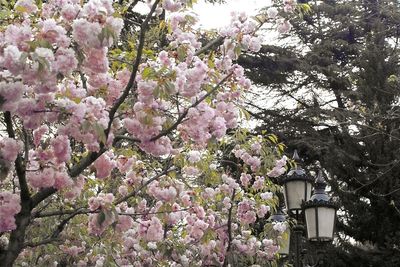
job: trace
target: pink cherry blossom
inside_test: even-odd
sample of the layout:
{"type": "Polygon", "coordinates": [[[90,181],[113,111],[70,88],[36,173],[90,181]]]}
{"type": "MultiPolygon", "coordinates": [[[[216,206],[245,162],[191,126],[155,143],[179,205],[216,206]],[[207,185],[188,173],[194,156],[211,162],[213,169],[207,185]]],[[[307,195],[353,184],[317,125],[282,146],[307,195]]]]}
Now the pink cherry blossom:
{"type": "Polygon", "coordinates": [[[13,112],[17,109],[19,100],[22,98],[24,92],[26,91],[26,87],[23,83],[19,82],[12,83],[0,82],[0,94],[4,100],[4,102],[1,106],[1,110],[13,112]]]}
{"type": "Polygon", "coordinates": [[[277,14],[278,16],[278,12],[277,8],[273,7],[271,7],[267,9],[267,13],[268,17],[272,19],[276,18],[277,14]]]}
{"type": "Polygon", "coordinates": [[[281,159],[276,161],[276,164],[273,169],[269,172],[266,174],[270,177],[277,177],[285,173],[286,171],[285,167],[286,165],[287,157],[285,156],[284,155],[281,159]]]}
{"type": "Polygon", "coordinates": [[[21,208],[20,203],[20,199],[18,195],[17,194],[13,194],[9,192],[0,192],[0,233],[13,230],[16,228],[15,219],[15,215],[20,212],[21,208]]]}
{"type": "Polygon", "coordinates": [[[73,181],[66,172],[55,172],[54,179],[55,179],[53,187],[59,190],[72,186],[74,184],[73,181]]]}
{"type": "Polygon", "coordinates": [[[18,154],[22,149],[22,144],[21,142],[11,138],[5,137],[0,139],[0,157],[7,161],[12,162],[16,160],[18,154]]]}
{"type": "Polygon", "coordinates": [[[280,21],[277,27],[278,32],[282,34],[287,33],[291,30],[292,26],[289,21],[285,20],[284,21],[280,21]]]}
{"type": "Polygon", "coordinates": [[[9,44],[11,44],[17,46],[20,50],[25,51],[27,51],[28,47],[28,43],[33,38],[32,29],[27,25],[21,24],[23,25],[9,25],[6,30],[5,33],[5,41],[9,44]]]}
{"type": "Polygon", "coordinates": [[[54,154],[54,155],[57,159],[58,163],[65,162],[69,160],[71,155],[71,151],[69,139],[66,135],[60,135],[51,141],[54,154]]]}
{"type": "Polygon", "coordinates": [[[161,241],[163,237],[163,227],[160,220],[156,217],[152,217],[149,227],[147,229],[146,236],[146,240],[149,241],[161,241]]]}
{"type": "Polygon", "coordinates": [[[113,158],[113,155],[110,153],[106,154],[104,154],[97,159],[94,163],[94,167],[96,168],[96,178],[101,179],[103,179],[109,176],[110,176],[112,170],[116,167],[116,163],[115,162],[112,158],[113,158]]]}
{"type": "Polygon", "coordinates": [[[201,160],[201,155],[199,151],[190,151],[188,154],[188,161],[192,163],[193,163],[197,162],[201,160]]]}
{"type": "Polygon", "coordinates": [[[54,66],[55,71],[59,72],[65,75],[69,75],[72,71],[76,69],[78,62],[75,56],[75,52],[70,48],[59,48],[56,53],[55,55],[55,59],[54,66]]]}

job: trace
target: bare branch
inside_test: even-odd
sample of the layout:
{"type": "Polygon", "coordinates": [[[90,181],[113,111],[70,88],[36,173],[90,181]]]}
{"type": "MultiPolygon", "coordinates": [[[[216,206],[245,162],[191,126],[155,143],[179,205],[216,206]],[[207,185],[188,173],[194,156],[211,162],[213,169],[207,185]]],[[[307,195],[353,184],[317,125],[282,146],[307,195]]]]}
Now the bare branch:
{"type": "Polygon", "coordinates": [[[77,209],[76,211],[71,214],[66,218],[60,222],[51,235],[43,240],[35,243],[29,242],[24,244],[23,247],[34,247],[38,246],[43,245],[57,241],[61,241],[60,240],[58,237],[60,234],[64,229],[68,222],[76,216],[80,214],[82,214],[82,209],[77,209]]]}
{"type": "MultiPolygon", "coordinates": [[[[26,173],[22,158],[20,153],[19,152],[15,161],[15,168],[18,178],[20,188],[21,192],[20,191],[21,201],[30,201],[30,193],[28,185],[26,179],[26,173]]],[[[9,111],[5,111],[7,112],[4,112],[4,117],[6,125],[7,132],[10,138],[16,139],[15,138],[15,133],[13,127],[11,114],[9,111]]]]}
{"type": "Polygon", "coordinates": [[[226,252],[226,256],[224,261],[223,266],[224,267],[228,266],[228,255],[230,251],[231,247],[232,239],[232,211],[234,204],[235,193],[235,189],[234,189],[232,194],[231,201],[231,207],[229,208],[228,215],[228,220],[227,224],[228,230],[228,244],[226,252]]]}
{"type": "Polygon", "coordinates": [[[122,140],[127,140],[127,141],[135,143],[140,142],[140,140],[139,139],[128,136],[122,135],[117,135],[116,137],[115,135],[114,142],[116,142],[122,140]]]}
{"type": "Polygon", "coordinates": [[[83,214],[90,213],[90,211],[89,209],[79,208],[78,209],[70,210],[58,210],[43,212],[38,212],[32,215],[33,218],[42,218],[46,217],[59,216],[73,214],[83,214]]]}
{"type": "Polygon", "coordinates": [[[35,247],[43,245],[45,245],[56,242],[57,241],[62,241],[58,238],[49,238],[42,240],[38,242],[28,242],[23,245],[24,248],[29,247],[35,247]]]}
{"type": "Polygon", "coordinates": [[[226,38],[221,36],[211,41],[204,46],[199,49],[195,54],[197,56],[201,55],[201,54],[206,52],[214,46],[216,46],[221,45],[224,40],[226,38]]]}

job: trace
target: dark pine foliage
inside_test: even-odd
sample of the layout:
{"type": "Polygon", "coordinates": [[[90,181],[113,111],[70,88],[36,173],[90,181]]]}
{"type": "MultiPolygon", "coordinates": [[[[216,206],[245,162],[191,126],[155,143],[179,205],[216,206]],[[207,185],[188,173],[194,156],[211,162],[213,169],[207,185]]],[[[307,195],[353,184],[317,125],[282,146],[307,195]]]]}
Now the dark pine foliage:
{"type": "Polygon", "coordinates": [[[276,133],[292,151],[296,147],[309,165],[318,159],[328,174],[332,195],[340,200],[341,206],[337,228],[338,232],[336,246],[327,254],[335,266],[400,266],[400,73],[398,40],[400,36],[400,1],[366,0],[340,1],[321,1],[309,1],[313,12],[292,19],[293,30],[286,39],[287,46],[264,46],[259,53],[243,55],[239,60],[255,83],[262,87],[268,107],[249,101],[249,110],[252,115],[263,122],[259,130],[276,133]]]}

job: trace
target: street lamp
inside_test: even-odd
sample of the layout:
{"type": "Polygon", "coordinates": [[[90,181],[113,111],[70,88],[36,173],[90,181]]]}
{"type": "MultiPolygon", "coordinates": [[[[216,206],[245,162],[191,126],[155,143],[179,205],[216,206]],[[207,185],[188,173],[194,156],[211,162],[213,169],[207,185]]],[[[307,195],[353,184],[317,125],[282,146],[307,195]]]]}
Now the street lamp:
{"type": "Polygon", "coordinates": [[[330,198],[325,191],[326,183],[324,179],[321,171],[319,171],[316,179],[315,186],[315,190],[313,195],[309,201],[304,202],[302,206],[305,212],[305,217],[307,232],[307,238],[311,241],[332,241],[334,233],[334,226],[336,215],[337,206],[335,204],[330,198]]]}
{"type": "MultiPolygon", "coordinates": [[[[323,247],[333,240],[337,206],[330,198],[325,191],[326,183],[320,170],[314,182],[316,183],[311,197],[314,181],[313,177],[309,176],[306,172],[300,165],[300,158],[295,150],[293,159],[298,163],[295,168],[289,171],[282,181],[285,204],[289,215],[295,218],[297,223],[293,226],[290,238],[290,252],[289,257],[293,262],[295,267],[310,266],[326,266],[324,255],[323,247]],[[304,232],[307,232],[307,241],[304,237],[304,232]],[[313,248],[309,251],[304,247],[313,248]]],[[[281,219],[285,217],[278,213],[273,219],[281,219]]]]}
{"type": "Polygon", "coordinates": [[[308,201],[311,197],[312,187],[313,178],[307,174],[305,170],[299,165],[301,161],[298,155],[297,150],[294,151],[293,159],[297,164],[295,168],[289,171],[282,181],[283,186],[284,190],[284,195],[287,211],[295,215],[297,220],[302,210],[301,206],[304,201],[308,201]]]}

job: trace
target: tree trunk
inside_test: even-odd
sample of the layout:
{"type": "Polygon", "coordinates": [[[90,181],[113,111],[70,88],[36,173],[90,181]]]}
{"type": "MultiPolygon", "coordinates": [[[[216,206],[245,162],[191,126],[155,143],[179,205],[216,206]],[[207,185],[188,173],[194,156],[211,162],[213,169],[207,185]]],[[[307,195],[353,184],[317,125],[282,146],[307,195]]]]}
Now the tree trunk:
{"type": "Polygon", "coordinates": [[[23,248],[24,241],[25,239],[25,235],[26,229],[30,222],[31,212],[30,201],[28,202],[22,203],[21,211],[16,216],[16,222],[17,228],[13,231],[11,233],[7,250],[3,251],[0,255],[0,267],[8,267],[13,266],[14,261],[15,261],[23,248]]]}

